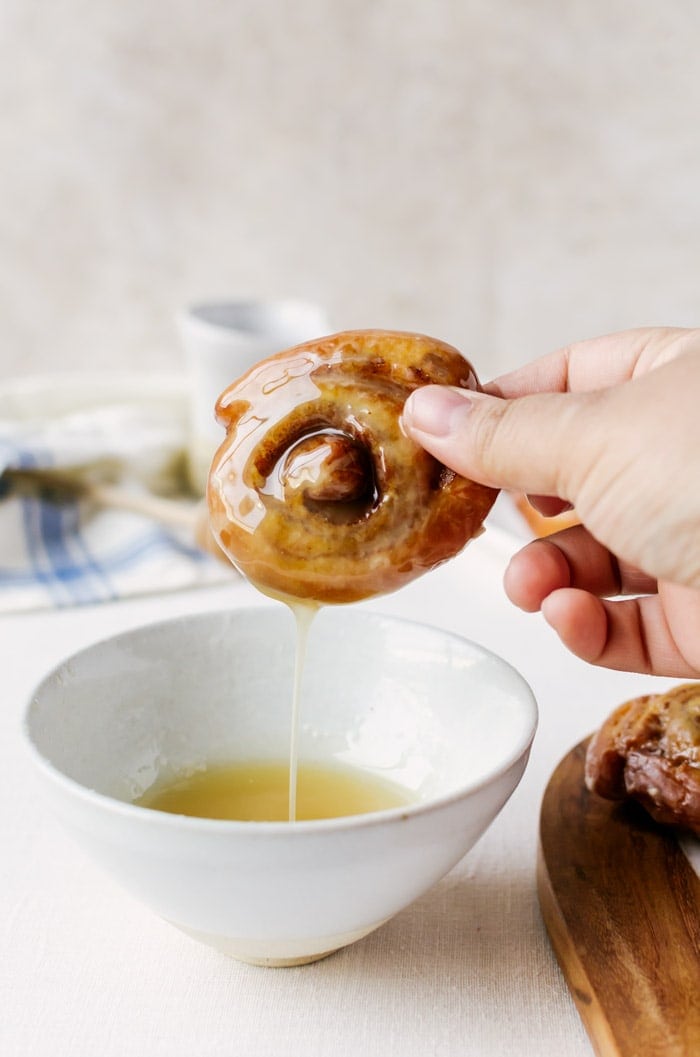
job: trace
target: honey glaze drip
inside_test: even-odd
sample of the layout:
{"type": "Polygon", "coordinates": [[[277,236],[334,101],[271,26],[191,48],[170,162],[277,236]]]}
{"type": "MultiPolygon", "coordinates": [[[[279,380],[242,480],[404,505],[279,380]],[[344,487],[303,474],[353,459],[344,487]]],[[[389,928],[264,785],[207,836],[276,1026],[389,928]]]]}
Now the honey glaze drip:
{"type": "Polygon", "coordinates": [[[295,661],[291,717],[290,749],[289,758],[289,821],[293,823],[296,819],[300,731],[301,727],[301,690],[307,650],[309,632],[314,618],[319,610],[317,605],[288,602],[296,624],[295,661]]]}
{"type": "Polygon", "coordinates": [[[368,330],[342,333],[291,349],[260,363],[226,390],[217,403],[217,417],[228,433],[212,462],[207,492],[212,532],[226,554],[256,588],[290,606],[296,622],[296,653],[292,709],[289,776],[289,821],[296,821],[301,689],[308,634],[319,605],[350,602],[392,591],[457,554],[478,533],[498,493],[449,471],[407,436],[400,422],[404,404],[412,390],[430,383],[475,390],[479,385],[472,367],[455,348],[420,334],[368,330]]]}

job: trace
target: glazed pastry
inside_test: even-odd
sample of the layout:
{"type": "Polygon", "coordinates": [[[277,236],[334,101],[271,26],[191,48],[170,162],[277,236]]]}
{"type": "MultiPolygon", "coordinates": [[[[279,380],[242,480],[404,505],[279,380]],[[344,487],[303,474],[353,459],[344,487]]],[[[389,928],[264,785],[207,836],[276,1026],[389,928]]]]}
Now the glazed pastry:
{"type": "Polygon", "coordinates": [[[667,693],[641,697],[625,703],[613,712],[589,743],[585,768],[586,786],[607,799],[633,798],[640,802],[656,821],[689,829],[700,836],[700,683],[678,685],[667,693]]]}
{"type": "Polygon", "coordinates": [[[217,417],[228,433],[213,461],[209,476],[208,499],[212,530],[222,549],[251,582],[272,596],[324,603],[345,603],[393,590],[452,557],[482,529],[482,523],[495,499],[496,491],[459,477],[410,440],[401,427],[402,406],[411,391],[429,382],[474,390],[479,385],[471,365],[453,347],[421,335],[367,329],[338,334],[295,347],[258,364],[225,391],[217,403],[217,417]]]}

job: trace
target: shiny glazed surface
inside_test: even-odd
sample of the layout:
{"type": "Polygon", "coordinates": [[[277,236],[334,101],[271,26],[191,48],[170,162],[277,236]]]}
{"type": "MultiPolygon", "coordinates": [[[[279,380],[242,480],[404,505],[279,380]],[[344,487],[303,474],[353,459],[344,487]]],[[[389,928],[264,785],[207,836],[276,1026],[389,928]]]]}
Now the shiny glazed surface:
{"type": "Polygon", "coordinates": [[[656,821],[687,828],[700,835],[700,683],[688,683],[674,687],[666,693],[639,697],[620,705],[608,718],[590,741],[586,758],[586,782],[589,789],[608,799],[636,798],[656,821]]]}
{"type": "Polygon", "coordinates": [[[256,586],[273,595],[322,603],[348,602],[391,591],[455,555],[479,531],[497,493],[454,474],[408,439],[401,427],[401,413],[408,393],[423,384],[444,384],[473,390],[479,386],[472,366],[452,346],[418,334],[369,330],[346,332],[301,345],[258,364],[225,391],[217,403],[217,417],[228,433],[213,461],[209,479],[208,498],[213,533],[227,555],[256,586]]]}

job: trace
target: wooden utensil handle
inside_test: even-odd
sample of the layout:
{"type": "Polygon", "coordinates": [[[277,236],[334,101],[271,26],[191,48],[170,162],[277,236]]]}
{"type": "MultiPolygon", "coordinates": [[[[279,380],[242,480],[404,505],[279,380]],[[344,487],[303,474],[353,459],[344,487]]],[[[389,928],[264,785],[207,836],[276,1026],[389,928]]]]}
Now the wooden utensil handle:
{"type": "Polygon", "coordinates": [[[583,779],[586,742],[582,742],[561,761],[547,787],[541,808],[538,871],[538,892],[543,918],[560,965],[598,1057],[698,1057],[700,1053],[700,883],[670,830],[657,826],[636,806],[614,804],[588,792],[583,779]]]}
{"type": "Polygon", "coordinates": [[[184,529],[199,548],[209,552],[228,567],[233,568],[211,533],[207,506],[205,501],[189,502],[185,500],[166,499],[114,485],[91,481],[83,476],[63,470],[45,469],[8,469],[1,477],[16,490],[34,495],[43,493],[56,501],[83,499],[104,508],[124,510],[141,515],[171,528],[184,529]]]}
{"type": "Polygon", "coordinates": [[[193,530],[202,518],[203,504],[163,498],[113,485],[92,481],[79,475],[60,470],[46,469],[8,469],[3,476],[12,486],[35,493],[43,491],[63,498],[84,499],[106,508],[120,509],[143,515],[166,525],[193,530]]]}

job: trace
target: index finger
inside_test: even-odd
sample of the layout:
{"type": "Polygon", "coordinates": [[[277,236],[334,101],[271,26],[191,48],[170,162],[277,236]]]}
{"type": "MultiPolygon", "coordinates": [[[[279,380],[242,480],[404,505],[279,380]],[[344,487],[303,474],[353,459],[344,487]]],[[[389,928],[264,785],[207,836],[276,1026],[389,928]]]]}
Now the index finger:
{"type": "Polygon", "coordinates": [[[484,390],[492,395],[508,398],[543,392],[588,392],[620,384],[661,365],[680,354],[688,341],[696,332],[682,328],[661,328],[647,327],[616,333],[572,344],[537,359],[526,365],[499,377],[484,386],[484,390]]]}

